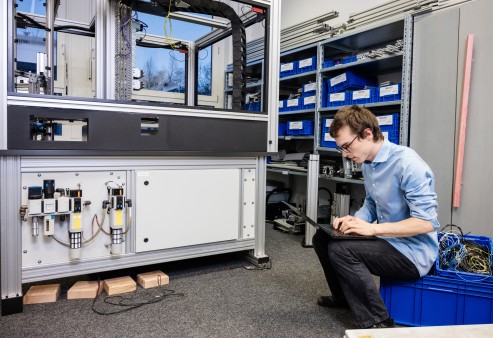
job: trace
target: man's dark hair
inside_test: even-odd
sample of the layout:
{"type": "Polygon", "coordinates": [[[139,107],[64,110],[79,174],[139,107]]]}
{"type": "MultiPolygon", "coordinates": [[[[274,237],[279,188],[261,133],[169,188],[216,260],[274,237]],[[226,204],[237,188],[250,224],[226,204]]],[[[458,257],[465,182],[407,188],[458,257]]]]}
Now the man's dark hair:
{"type": "Polygon", "coordinates": [[[365,138],[365,129],[368,128],[372,131],[374,143],[385,138],[382,133],[378,122],[374,114],[367,109],[356,105],[351,106],[346,106],[340,109],[336,114],[330,126],[330,134],[334,139],[342,127],[348,126],[352,132],[358,136],[358,138],[365,138]]]}

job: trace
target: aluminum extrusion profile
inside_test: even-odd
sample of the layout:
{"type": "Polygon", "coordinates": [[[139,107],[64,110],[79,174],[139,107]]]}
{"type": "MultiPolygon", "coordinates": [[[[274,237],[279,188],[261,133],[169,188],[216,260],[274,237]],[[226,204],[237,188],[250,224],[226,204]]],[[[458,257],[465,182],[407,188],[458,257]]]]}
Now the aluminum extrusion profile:
{"type": "MultiPolygon", "coordinates": [[[[320,159],[320,155],[311,154],[309,158],[308,164],[307,185],[307,202],[306,204],[307,208],[306,212],[307,216],[313,219],[317,219],[318,193],[319,166],[320,159]]],[[[314,227],[308,224],[305,227],[305,231],[304,246],[313,246],[312,238],[316,231],[314,227]]]]}
{"type": "Polygon", "coordinates": [[[0,245],[0,269],[1,305],[2,315],[14,313],[18,305],[19,300],[22,310],[22,263],[21,222],[18,212],[21,199],[21,171],[20,167],[21,159],[17,156],[0,156],[0,245]],[[13,306],[13,311],[8,307],[13,306]]]}

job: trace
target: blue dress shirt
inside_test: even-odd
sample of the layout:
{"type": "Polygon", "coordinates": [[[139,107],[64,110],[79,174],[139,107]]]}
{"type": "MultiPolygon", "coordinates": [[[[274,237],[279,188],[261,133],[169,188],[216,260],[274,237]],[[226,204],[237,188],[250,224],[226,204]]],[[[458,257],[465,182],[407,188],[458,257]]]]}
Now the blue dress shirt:
{"type": "Polygon", "coordinates": [[[436,260],[438,253],[437,230],[439,226],[437,215],[438,204],[434,186],[434,176],[430,168],[415,151],[407,147],[394,144],[385,139],[379,151],[372,163],[363,163],[362,167],[366,196],[363,206],[354,215],[370,223],[398,222],[411,217],[417,218],[431,222],[436,231],[409,237],[381,237],[392,245],[414,263],[421,276],[426,275],[436,260]]]}

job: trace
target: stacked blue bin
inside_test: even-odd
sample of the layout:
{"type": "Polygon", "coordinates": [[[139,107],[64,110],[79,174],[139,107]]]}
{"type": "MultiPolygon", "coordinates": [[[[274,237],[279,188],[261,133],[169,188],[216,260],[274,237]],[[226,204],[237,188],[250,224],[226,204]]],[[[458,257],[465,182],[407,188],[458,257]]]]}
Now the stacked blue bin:
{"type": "Polygon", "coordinates": [[[298,121],[289,121],[287,124],[286,135],[295,136],[310,136],[314,135],[314,124],[312,120],[300,120],[298,121]]]}
{"type": "Polygon", "coordinates": [[[305,110],[314,109],[315,109],[316,105],[316,96],[307,96],[309,97],[304,97],[300,100],[302,100],[301,105],[301,109],[305,110]]]}
{"type": "Polygon", "coordinates": [[[279,112],[285,112],[286,110],[286,100],[279,100],[279,104],[278,109],[279,112]]]}
{"type": "Polygon", "coordinates": [[[345,91],[347,92],[329,93],[327,96],[327,107],[331,107],[342,106],[350,104],[350,91],[345,91]]]}
{"type": "Polygon", "coordinates": [[[323,118],[322,121],[321,135],[320,144],[321,147],[330,148],[336,148],[336,144],[335,139],[331,137],[329,132],[330,130],[330,125],[334,119],[330,118],[323,118]]]}
{"type": "Polygon", "coordinates": [[[287,123],[285,122],[279,122],[278,127],[278,136],[284,136],[286,135],[287,123]]]}
{"type": "Polygon", "coordinates": [[[286,104],[285,111],[293,111],[300,110],[301,106],[301,99],[299,98],[296,98],[292,99],[288,99],[286,100],[286,104]]]}
{"type": "Polygon", "coordinates": [[[377,94],[378,98],[378,102],[384,102],[400,100],[401,98],[401,84],[399,83],[400,84],[396,84],[380,87],[378,88],[378,92],[377,94]]]}
{"type": "MultiPolygon", "coordinates": [[[[456,271],[446,266],[445,267],[439,256],[436,262],[435,274],[444,277],[453,278],[467,281],[484,282],[493,283],[493,276],[487,273],[486,268],[484,274],[473,273],[460,271],[456,271]]],[[[485,253],[489,253],[489,261],[482,265],[487,266],[493,267],[493,244],[492,239],[486,236],[464,235],[464,240],[474,243],[482,247],[485,253]]],[[[438,238],[439,242],[443,239],[444,233],[438,233],[438,238]]],[[[446,247],[452,246],[452,244],[448,245],[444,243],[446,247]]],[[[480,260],[478,259],[475,261],[480,262],[480,260]]],[[[459,238],[456,235],[455,238],[459,238]]]]}
{"type": "Polygon", "coordinates": [[[309,58],[297,61],[298,62],[298,66],[297,71],[298,74],[312,71],[316,70],[317,65],[316,62],[316,56],[312,56],[314,57],[309,57],[309,58]]]}
{"type": "Polygon", "coordinates": [[[395,144],[399,144],[400,124],[400,113],[392,113],[394,114],[382,115],[377,116],[377,121],[378,121],[383,134],[386,139],[395,144]]]}
{"type": "Polygon", "coordinates": [[[317,82],[313,82],[312,83],[304,84],[302,87],[302,96],[305,97],[314,96],[316,93],[317,82]]]}
{"type": "Polygon", "coordinates": [[[298,70],[298,61],[292,61],[294,62],[285,63],[280,65],[280,78],[281,78],[294,75],[297,74],[298,70]]]}
{"type": "Polygon", "coordinates": [[[363,89],[366,87],[376,87],[376,78],[363,76],[351,71],[347,71],[327,80],[328,90],[329,93],[334,93],[344,91],[350,89],[363,89]]]}
{"type": "Polygon", "coordinates": [[[378,88],[374,87],[373,88],[363,89],[361,90],[351,91],[350,98],[350,103],[348,104],[356,104],[358,105],[363,104],[367,104],[377,102],[377,94],[378,88]]]}
{"type": "Polygon", "coordinates": [[[334,61],[329,59],[325,59],[322,64],[322,68],[327,68],[331,67],[335,65],[334,61]]]}
{"type": "MultiPolygon", "coordinates": [[[[473,246],[479,246],[488,260],[483,266],[487,268],[487,264],[493,265],[493,246],[491,238],[485,236],[463,235],[465,236],[450,233],[451,237],[444,237],[446,233],[438,233],[438,239],[442,248],[441,255],[436,259],[434,275],[427,275],[415,281],[402,281],[380,278],[380,293],[391,317],[395,319],[396,323],[411,326],[467,325],[468,324],[488,324],[493,323],[493,278],[490,271],[484,271],[484,273],[473,273],[447,270],[449,263],[453,266],[457,259],[447,249],[459,246],[459,241],[468,241],[473,246]],[[401,306],[407,303],[411,306],[401,306]]],[[[475,251],[474,258],[476,263],[481,260],[475,251]]]]}
{"type": "Polygon", "coordinates": [[[304,110],[311,109],[315,109],[316,103],[316,92],[317,84],[318,83],[314,82],[312,83],[304,84],[302,87],[302,96],[301,109],[304,110]]]}
{"type": "Polygon", "coordinates": [[[252,111],[260,111],[260,102],[252,102],[245,104],[245,110],[252,111]]]}
{"type": "Polygon", "coordinates": [[[430,326],[451,325],[484,324],[493,323],[493,284],[482,282],[474,282],[438,276],[425,276],[415,281],[402,281],[380,278],[380,294],[390,315],[396,323],[411,326],[430,326]]]}

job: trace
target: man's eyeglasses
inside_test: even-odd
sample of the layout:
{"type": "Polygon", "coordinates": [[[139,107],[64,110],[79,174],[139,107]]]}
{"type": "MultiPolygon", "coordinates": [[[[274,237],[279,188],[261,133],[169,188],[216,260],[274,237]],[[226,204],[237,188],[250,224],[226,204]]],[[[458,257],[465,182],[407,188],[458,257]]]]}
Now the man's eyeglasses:
{"type": "Polygon", "coordinates": [[[348,153],[350,153],[350,152],[349,148],[354,141],[358,138],[358,135],[356,135],[356,137],[349,143],[345,145],[341,146],[337,146],[336,149],[339,153],[343,153],[344,151],[348,153]]]}

